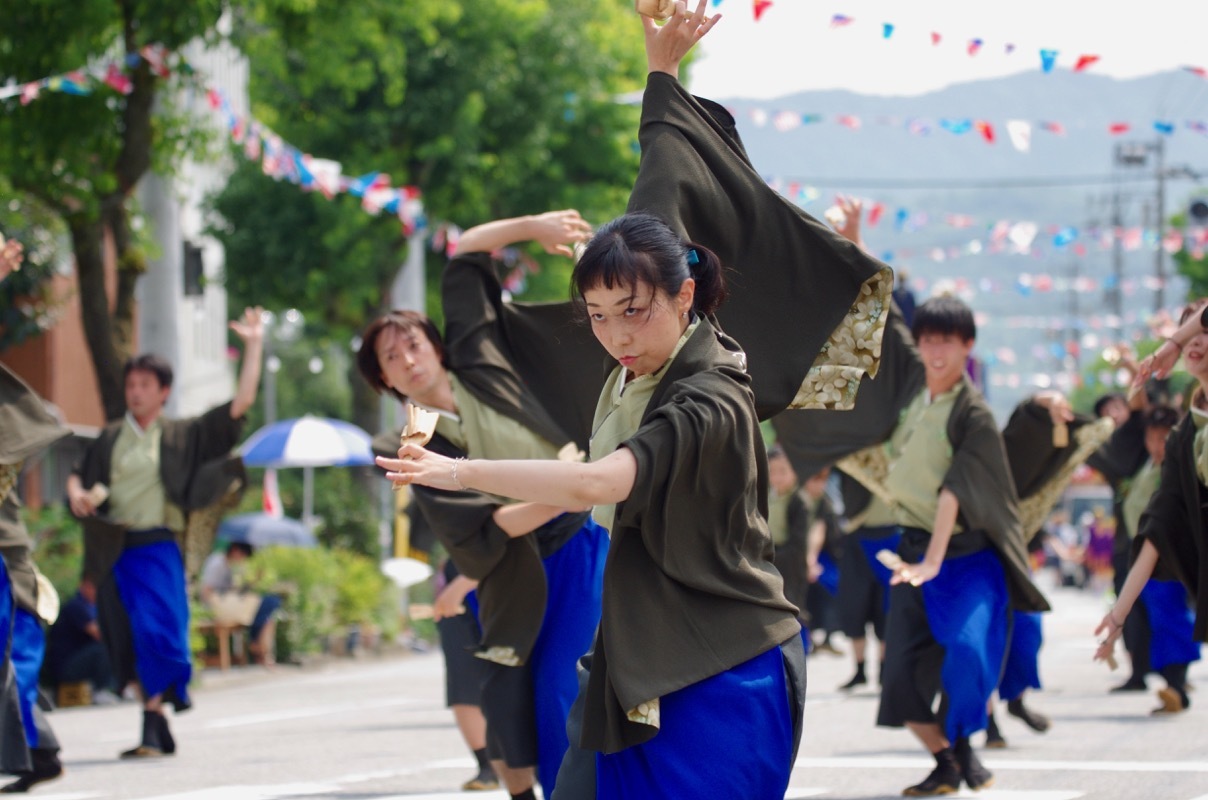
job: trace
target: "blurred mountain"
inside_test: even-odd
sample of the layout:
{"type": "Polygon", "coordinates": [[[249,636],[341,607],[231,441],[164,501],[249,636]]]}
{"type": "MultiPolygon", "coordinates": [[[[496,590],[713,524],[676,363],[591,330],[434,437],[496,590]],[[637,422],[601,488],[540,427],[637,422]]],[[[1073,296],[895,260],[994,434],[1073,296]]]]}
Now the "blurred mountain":
{"type": "MultiPolygon", "coordinates": [[[[1021,397],[1049,380],[1067,388],[1110,340],[1140,336],[1155,306],[1153,244],[1123,255],[1123,320],[1111,319],[1103,285],[1111,282],[1113,253],[1088,239],[1088,230],[1109,225],[1117,203],[1124,227],[1154,226],[1157,203],[1157,160],[1151,148],[1142,165],[1118,166],[1115,149],[1121,144],[1162,144],[1165,171],[1179,173],[1165,181],[1165,217],[1185,213],[1191,197],[1204,191],[1190,173],[1208,175],[1208,136],[1187,124],[1208,121],[1208,81],[1184,70],[1125,80],[1059,70],[1047,75],[1039,71],[958,85],[915,97],[877,97],[842,91],[805,92],[773,100],[719,99],[734,112],[753,163],[769,180],[819,218],[839,193],[860,197],[885,207],[879,224],[864,227],[867,247],[910,275],[923,300],[938,283],[960,282],[961,292],[980,316],[978,354],[989,363],[988,397],[1001,419],[1021,397]],[[998,220],[1035,222],[1040,228],[1031,254],[1021,255],[989,253],[989,230],[998,220]],[[1008,139],[1007,120],[1031,122],[1031,150],[1020,153],[1008,139]],[[1054,246],[1055,232],[1077,228],[1086,253],[1077,256],[1074,245],[1054,246]],[[959,135],[948,130],[978,119],[990,123],[995,136],[991,145],[974,126],[959,135]],[[821,120],[782,130],[787,115],[820,115],[821,120]],[[968,227],[958,228],[944,222],[952,215],[965,216],[968,227]],[[835,122],[840,115],[859,119],[858,130],[835,122]],[[1061,357],[1070,340],[1078,341],[1078,356],[1061,357]],[[1127,122],[1132,130],[1112,136],[1108,126],[1127,122]],[[1060,123],[1064,136],[1041,129],[1043,122],[1060,123]],[[1172,123],[1174,134],[1160,135],[1154,123],[1172,123]],[[1033,278],[1032,288],[1020,287],[1021,275],[1033,278]],[[975,240],[983,252],[967,254],[975,240]]],[[[1186,284],[1173,277],[1165,290],[1165,306],[1172,309],[1185,298],[1186,284]]],[[[1166,256],[1168,274],[1175,270],[1166,256]]]]}

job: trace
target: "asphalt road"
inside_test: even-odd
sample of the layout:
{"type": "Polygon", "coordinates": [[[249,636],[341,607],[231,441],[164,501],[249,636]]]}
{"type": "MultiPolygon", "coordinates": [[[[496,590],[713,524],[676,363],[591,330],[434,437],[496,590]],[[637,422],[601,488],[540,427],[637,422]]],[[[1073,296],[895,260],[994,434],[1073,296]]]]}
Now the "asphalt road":
{"type": "MultiPolygon", "coordinates": [[[[255,668],[203,676],[192,711],[171,720],[180,750],[174,758],[122,763],[115,755],[137,741],[141,713],[135,704],[59,710],[51,716],[64,747],[65,777],[34,790],[45,800],[121,798],[256,800],[315,797],[342,799],[474,797],[457,791],[474,766],[443,703],[442,661],[438,652],[343,661],[310,668],[280,667],[271,672],[255,668]]],[[[1074,590],[1050,590],[1056,611],[1046,618],[1042,673],[1047,686],[1030,703],[1053,718],[1053,729],[1040,736],[1000,710],[998,719],[1010,748],[983,754],[983,760],[996,774],[996,785],[975,795],[986,800],[1071,800],[1075,798],[1208,800],[1208,668],[1194,664],[1190,679],[1205,689],[1192,695],[1193,708],[1177,717],[1153,718],[1147,712],[1157,704],[1154,694],[1109,695],[1106,690],[1124,677],[1092,662],[1092,629],[1105,608],[1103,596],[1074,590]]],[[[904,787],[922,779],[933,764],[906,732],[873,727],[877,698],[874,688],[848,696],[836,690],[852,670],[848,657],[822,655],[812,659],[805,736],[787,798],[866,799],[896,797],[904,787]]],[[[475,793],[482,798],[505,798],[504,792],[475,793]]],[[[1164,685],[1155,675],[1150,689],[1164,685]]]]}

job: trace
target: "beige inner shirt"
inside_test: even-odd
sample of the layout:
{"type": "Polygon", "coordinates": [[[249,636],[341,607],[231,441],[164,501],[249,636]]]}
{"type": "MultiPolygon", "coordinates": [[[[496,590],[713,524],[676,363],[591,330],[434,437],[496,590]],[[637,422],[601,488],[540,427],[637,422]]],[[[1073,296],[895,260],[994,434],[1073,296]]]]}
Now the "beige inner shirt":
{"type": "MultiPolygon", "coordinates": [[[[602,390],[593,419],[593,432],[590,443],[590,461],[597,461],[611,454],[625,441],[635,435],[656,388],[669,367],[700,323],[697,318],[687,328],[677,343],[667,361],[655,373],[631,378],[628,370],[618,365],[609,376],[602,390]]],[[[615,516],[615,504],[593,506],[592,517],[597,523],[611,532],[615,516]]]]}
{"type": "MultiPolygon", "coordinates": [[[[934,527],[940,489],[952,462],[952,448],[947,436],[947,423],[963,383],[959,383],[951,390],[933,399],[925,387],[904,411],[894,432],[884,446],[889,460],[889,472],[885,483],[895,502],[890,506],[874,495],[864,524],[868,526],[897,525],[920,528],[929,531],[934,527]]],[[[961,532],[960,525],[955,525],[953,534],[961,532]]]]}
{"type": "MultiPolygon", "coordinates": [[[[559,448],[520,423],[481,402],[461,384],[453,374],[448,373],[458,414],[438,409],[427,409],[439,415],[436,431],[456,446],[466,451],[468,457],[496,460],[509,459],[557,459],[559,448]]],[[[504,502],[513,502],[506,498],[497,498],[504,502]]]]}
{"type": "Polygon", "coordinates": [[[163,428],[159,417],[145,429],[141,428],[129,412],[114,444],[111,462],[109,494],[110,514],[114,520],[138,531],[164,526],[178,532],[184,530],[184,517],[182,511],[168,500],[160,475],[160,448],[163,428]]]}

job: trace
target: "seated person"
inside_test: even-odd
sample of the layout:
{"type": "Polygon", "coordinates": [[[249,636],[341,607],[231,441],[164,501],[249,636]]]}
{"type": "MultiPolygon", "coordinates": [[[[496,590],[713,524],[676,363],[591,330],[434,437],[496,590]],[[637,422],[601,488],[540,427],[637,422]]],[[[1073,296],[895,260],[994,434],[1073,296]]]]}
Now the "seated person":
{"type": "Polygon", "coordinates": [[[77,591],[62,607],[59,615],[49,631],[45,672],[46,682],[52,686],[75,683],[88,682],[91,686],[94,703],[114,702],[117,698],[110,663],[103,643],[97,618],[96,595],[96,584],[92,575],[83,573],[77,591]]]}
{"type": "Polygon", "coordinates": [[[203,565],[200,583],[200,599],[212,610],[220,621],[247,625],[249,630],[249,648],[255,661],[267,665],[275,663],[276,614],[281,604],[280,598],[274,595],[258,595],[248,590],[242,577],[243,566],[253,553],[253,546],[244,542],[230,542],[224,552],[220,551],[211,554],[203,565]]]}

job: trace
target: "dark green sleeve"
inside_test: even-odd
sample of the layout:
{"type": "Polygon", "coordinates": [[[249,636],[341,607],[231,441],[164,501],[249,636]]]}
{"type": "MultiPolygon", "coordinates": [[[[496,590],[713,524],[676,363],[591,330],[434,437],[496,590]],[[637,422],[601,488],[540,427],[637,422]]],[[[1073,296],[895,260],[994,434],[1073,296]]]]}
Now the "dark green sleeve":
{"type": "Polygon", "coordinates": [[[731,117],[719,104],[693,97],[670,75],[656,71],[648,76],[639,131],[641,163],[627,210],[646,212],[659,216],[684,237],[715,252],[730,273],[730,295],[717,314],[722,326],[746,350],[758,413],[764,419],[786,408],[796,395],[825,342],[848,313],[866,281],[887,267],[776,193],[749,162],[731,117]]]}
{"type": "Polygon", "coordinates": [[[797,492],[790,499],[787,511],[788,533],[788,544],[790,548],[798,549],[803,553],[808,552],[808,537],[809,529],[814,521],[810,516],[804,501],[797,492]]]}
{"type": "Polygon", "coordinates": [[[577,318],[571,302],[526,304],[506,301],[493,263],[488,253],[470,253],[454,257],[446,267],[442,279],[442,306],[445,316],[445,344],[449,366],[475,396],[558,446],[572,440],[582,449],[587,449],[593,412],[605,375],[606,354],[585,323],[577,318]]]}
{"type": "Polygon", "coordinates": [[[211,409],[190,422],[190,450],[196,460],[200,462],[210,461],[225,456],[231,452],[238,443],[244,427],[245,418],[233,419],[231,415],[231,401],[211,409]]]}
{"type": "Polygon", "coordinates": [[[1198,494],[1199,488],[1193,460],[1194,424],[1188,414],[1168,440],[1165,460],[1162,464],[1159,487],[1149,501],[1141,517],[1133,544],[1134,558],[1142,542],[1150,540],[1159,552],[1159,561],[1153,576],[1162,579],[1180,579],[1192,594],[1198,596],[1199,565],[1201,556],[1192,531],[1203,526],[1202,521],[1189,519],[1189,509],[1197,502],[1198,498],[1189,503],[1185,493],[1192,491],[1198,494]]]}
{"type": "Polygon", "coordinates": [[[1028,497],[1045,485],[1061,470],[1075,450],[1074,435],[1078,429],[1093,421],[1083,416],[1077,416],[1069,426],[1070,446],[1058,448],[1053,445],[1053,424],[1049,410],[1030,398],[1016,406],[1002,434],[1008,461],[1018,495],[1021,499],[1028,497]]]}
{"type": "Polygon", "coordinates": [[[1098,471],[1113,485],[1135,475],[1144,464],[1148,456],[1144,441],[1144,416],[1142,411],[1132,411],[1128,420],[1116,430],[1108,441],[1087,460],[1088,465],[1098,471]]]}

